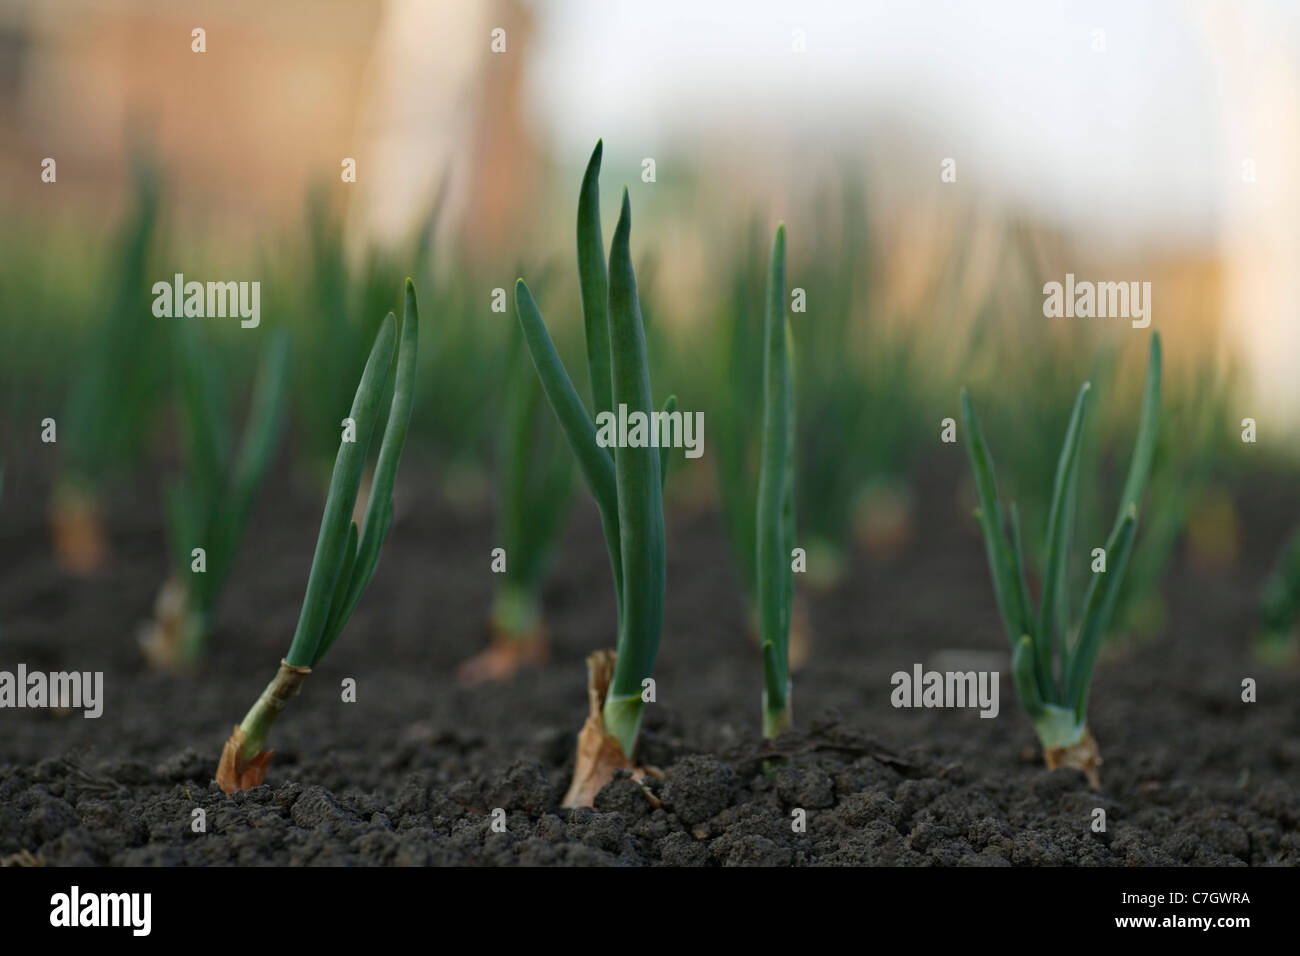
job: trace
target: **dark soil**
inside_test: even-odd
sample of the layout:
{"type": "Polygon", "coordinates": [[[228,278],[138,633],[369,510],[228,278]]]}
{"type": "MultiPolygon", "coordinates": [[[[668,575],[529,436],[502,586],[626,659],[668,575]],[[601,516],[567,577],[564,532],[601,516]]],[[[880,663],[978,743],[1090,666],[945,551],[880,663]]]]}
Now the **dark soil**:
{"type": "Polygon", "coordinates": [[[953,467],[933,468],[918,489],[916,530],[905,552],[887,561],[858,557],[835,593],[810,597],[815,655],[795,683],[797,733],[773,754],[758,739],[760,670],[716,516],[676,509],[669,518],[669,601],[654,704],[647,709],[641,759],[665,774],[651,783],[659,808],[630,780],[616,780],[601,793],[595,812],[559,809],[585,704],[584,656],[613,642],[614,618],[608,568],[594,509],[582,504],[562,545],[545,597],[553,636],[553,663],[505,685],[464,691],[454,681],[455,664],[481,647],[494,541],[490,508],[438,501],[429,467],[407,460],[394,528],[375,579],[344,636],[273,729],[269,784],[227,799],[211,780],[223,740],[272,675],[293,631],[319,522],[320,502],[281,478],[266,490],[223,610],[203,678],[154,674],[143,666],[134,638],[163,575],[161,523],[150,488],[121,494],[110,523],[116,556],[105,577],[87,582],[66,578],[53,563],[44,522],[44,488],[10,482],[0,512],[0,668],[104,670],[107,702],[100,720],[33,710],[0,710],[0,858],[27,851],[45,864],[516,864],[1251,865],[1300,863],[1300,675],[1255,664],[1248,652],[1253,602],[1266,567],[1298,514],[1280,482],[1262,480],[1237,494],[1244,532],[1244,557],[1228,571],[1198,572],[1180,555],[1164,582],[1169,618],[1161,636],[1112,650],[1097,668],[1090,723],[1104,755],[1103,790],[1092,792],[1079,772],[1044,770],[1029,723],[1015,703],[983,553],[953,467]],[[890,673],[962,648],[1003,654],[999,718],[952,710],[897,710],[890,706],[890,673]],[[1241,702],[1241,680],[1258,680],[1258,703],[1241,702]],[[341,703],[340,682],[356,678],[358,702],[341,703]],[[195,808],[206,810],[206,833],[191,832],[195,808]],[[792,812],[806,810],[807,832],[792,832],[792,812]],[[506,810],[506,833],[490,827],[494,808],[506,810]],[[1106,810],[1106,833],[1090,827],[1097,807],[1106,810]]]}

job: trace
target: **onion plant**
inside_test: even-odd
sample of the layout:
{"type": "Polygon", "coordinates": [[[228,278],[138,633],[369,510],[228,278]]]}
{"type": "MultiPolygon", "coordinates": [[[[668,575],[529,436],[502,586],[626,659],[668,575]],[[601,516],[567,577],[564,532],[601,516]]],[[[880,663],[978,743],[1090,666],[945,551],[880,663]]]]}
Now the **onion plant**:
{"type": "MultiPolygon", "coordinates": [[[[1042,434],[1070,418],[1080,378],[1092,382],[1090,406],[1081,441],[1093,458],[1107,466],[1096,481],[1083,483],[1076,492],[1077,533],[1089,539],[1105,537],[1113,522],[1114,495],[1119,492],[1131,429],[1131,412],[1113,386],[1125,373],[1124,354],[1115,340],[1079,327],[1064,338],[1058,336],[1031,355],[1012,354],[1004,346],[1008,339],[988,331],[977,338],[972,373],[1008,392],[1034,395],[1032,402],[1005,403],[982,414],[982,423],[993,434],[1042,434]]],[[[1227,430],[1225,395],[1231,382],[1202,364],[1190,380],[1163,382],[1161,416],[1163,422],[1153,455],[1154,466],[1142,515],[1142,546],[1134,550],[1116,601],[1106,641],[1144,639],[1159,631],[1166,615],[1159,584],[1198,500],[1213,487],[1212,478],[1226,460],[1221,437],[1227,430]]],[[[1040,541],[1046,534],[1058,448],[1035,442],[1007,444],[997,457],[1007,479],[1004,492],[1019,503],[1025,538],[1040,541]]],[[[1032,334],[1033,315],[1041,315],[1041,281],[1008,303],[1020,324],[1011,336],[1032,334]]],[[[1069,585],[1074,589],[1086,586],[1087,566],[1073,568],[1069,585]]]]}
{"type": "Polygon", "coordinates": [[[1042,596],[1036,613],[1029,592],[1017,507],[1010,505],[1009,546],[990,455],[969,396],[962,390],[962,418],[979,501],[977,516],[982,530],[999,610],[1011,642],[1013,677],[1018,696],[1034,726],[1049,770],[1064,765],[1082,770],[1095,788],[1099,786],[1100,753],[1086,723],[1087,703],[1093,669],[1104,634],[1109,626],[1133,546],[1139,507],[1149,476],[1158,432],[1161,379],[1161,347],[1158,333],[1153,333],[1136,442],[1116,519],[1105,545],[1105,571],[1095,571],[1085,593],[1078,629],[1071,629],[1067,587],[1080,450],[1090,388],[1086,382],[1078,392],[1056,471],[1046,535],[1042,596]]]}
{"type": "Polygon", "coordinates": [[[305,595],[292,643],[276,674],[226,742],[215,777],[226,794],[262,784],[272,752],[261,749],[274,722],[346,626],[374,572],[392,520],[392,497],[397,469],[409,424],[415,381],[418,320],[414,286],[408,278],[400,340],[393,314],[389,313],[381,325],[360,378],[349,416],[351,427],[345,431],[337,453],[305,595]],[[371,442],[384,420],[384,401],[389,402],[361,533],[351,518],[371,442]]]}
{"type": "MultiPolygon", "coordinates": [[[[520,278],[515,287],[516,312],[525,341],[545,393],[596,502],[600,514],[613,574],[618,617],[617,651],[602,650],[588,657],[589,715],[579,735],[574,776],[564,800],[565,807],[591,806],[597,793],[619,768],[632,769],[643,711],[643,681],[651,676],[661,637],[665,598],[666,556],[661,484],[668,450],[649,447],[601,447],[593,420],[570,380],[528,286],[520,278]]],[[[586,169],[579,197],[577,224],[578,268],[587,357],[595,416],[626,406],[627,414],[651,415],[653,408],[644,330],[630,251],[631,209],[626,188],[606,267],[599,215],[599,175],[603,145],[598,141],[586,169]]],[[[664,411],[676,409],[675,397],[668,398],[664,411]]]]}
{"type": "Polygon", "coordinates": [[[536,377],[524,366],[528,362],[518,324],[513,324],[505,370],[500,482],[498,492],[498,531],[504,554],[505,569],[494,576],[498,582],[488,619],[489,648],[462,664],[459,677],[464,684],[509,678],[525,663],[543,663],[546,657],[547,641],[539,597],[547,562],[567,514],[572,482],[572,462],[562,447],[563,440],[554,427],[546,428],[539,415],[543,399],[536,377]]]}
{"type": "Polygon", "coordinates": [[[171,574],[158,595],[154,619],[141,637],[147,655],[154,664],[168,668],[192,666],[203,653],[211,629],[213,613],[252,513],[254,499],[267,471],[280,428],[286,390],[289,360],[289,339],[283,330],[273,335],[259,371],[244,432],[237,458],[232,447],[227,411],[216,365],[207,358],[193,318],[178,318],[174,330],[181,418],[186,463],[185,474],[168,487],[166,496],[171,574]]]}
{"type": "MultiPolygon", "coordinates": [[[[733,261],[730,291],[724,302],[724,334],[721,338],[722,351],[714,361],[721,379],[712,402],[713,420],[718,423],[713,436],[719,501],[727,540],[739,575],[750,626],[756,645],[763,645],[758,605],[757,538],[758,482],[762,449],[762,431],[753,427],[755,408],[764,407],[765,301],[763,254],[754,228],[748,241],[741,244],[745,252],[733,261]]],[[[807,610],[797,594],[791,602],[786,658],[790,671],[798,671],[809,655],[811,639],[807,610]]]]}
{"type": "Polygon", "coordinates": [[[756,623],[756,541],[757,475],[760,449],[752,423],[755,409],[761,407],[763,396],[763,351],[762,318],[764,313],[763,262],[760,234],[756,224],[738,246],[743,252],[732,260],[729,292],[722,302],[724,310],[715,365],[719,386],[712,397],[712,419],[719,424],[713,440],[721,515],[744,595],[756,623]]]}
{"type": "Polygon", "coordinates": [[[161,337],[149,334],[149,260],[158,217],[159,191],[157,172],[142,158],[134,167],[134,208],[111,247],[108,310],[95,324],[73,381],[59,435],[62,472],[55,488],[49,514],[55,554],[63,568],[83,576],[99,572],[108,556],[108,543],[97,502],[102,483],[137,456],[144,442],[160,363],[155,345],[161,337]]]}
{"type": "Polygon", "coordinates": [[[769,269],[764,329],[764,389],[761,461],[756,510],[756,569],[764,679],[762,702],[764,737],[777,737],[790,724],[793,714],[789,662],[789,646],[793,597],[792,549],[794,536],[795,479],[794,392],[790,358],[791,333],[785,307],[785,227],[780,224],[774,238],[769,269]]]}

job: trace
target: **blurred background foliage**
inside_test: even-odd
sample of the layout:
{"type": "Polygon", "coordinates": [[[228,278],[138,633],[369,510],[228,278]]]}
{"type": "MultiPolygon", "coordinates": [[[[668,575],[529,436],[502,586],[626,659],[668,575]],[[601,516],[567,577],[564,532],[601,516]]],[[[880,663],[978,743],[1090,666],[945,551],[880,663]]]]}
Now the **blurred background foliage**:
{"type": "MultiPolygon", "coordinates": [[[[520,2],[442,4],[436,17],[420,4],[315,4],[309,44],[295,15],[237,1],[220,11],[192,7],[208,30],[209,53],[192,54],[186,17],[144,1],[57,18],[40,4],[16,2],[0,13],[4,229],[0,233],[0,450],[9,496],[35,500],[62,476],[120,484],[172,457],[170,371],[147,289],[181,271],[187,279],[261,282],[261,327],[212,318],[204,330],[232,397],[245,395],[271,333],[284,329],[293,340],[287,458],[305,493],[321,494],[367,344],[412,275],[425,317],[411,446],[436,469],[427,482],[451,501],[489,506],[499,471],[516,274],[546,279],[545,315],[575,382],[585,377],[572,235],[580,170],[597,135],[606,135],[605,241],[621,180],[632,190],[637,273],[656,383],[671,383],[683,409],[705,411],[704,460],[673,459],[668,501],[679,511],[716,506],[731,541],[744,591],[751,578],[766,239],[779,218],[788,222],[788,286],[804,293],[807,311],[794,314],[800,542],[810,551],[809,584],[834,588],[856,552],[891,561],[911,546],[919,487],[938,469],[954,481],[954,515],[975,500],[939,436],[964,384],[978,403],[1005,498],[1019,501],[1032,565],[1039,558],[1058,447],[1079,382],[1092,380],[1095,402],[1083,455],[1078,541],[1103,537],[1131,446],[1148,333],[1121,320],[1044,318],[1042,284],[1064,278],[1152,281],[1168,362],[1161,442],[1118,630],[1137,637],[1162,626],[1157,586],[1167,557],[1183,546],[1212,566],[1230,566],[1240,553],[1232,491],[1245,473],[1297,475],[1294,422],[1267,417],[1289,403],[1285,379],[1265,375],[1282,317],[1297,318],[1285,273],[1241,254],[1281,235],[1263,209],[1218,200],[1207,227],[1189,231],[1176,202],[1164,213],[1142,206],[1142,229],[1093,220],[1063,200],[1029,204],[964,160],[957,184],[940,180],[943,136],[920,120],[864,108],[861,127],[812,136],[796,124],[769,150],[771,116],[715,125],[725,106],[700,107],[682,130],[637,132],[614,106],[578,102],[555,58],[588,32],[617,27],[619,14],[581,5],[588,19],[520,2]],[[486,36],[492,24],[507,24],[511,53],[494,60],[486,36]],[[400,42],[415,27],[438,39],[439,57],[400,42]],[[58,449],[38,454],[41,420],[60,421],[58,449]],[[1241,419],[1259,417],[1259,445],[1240,442],[1241,419]],[[340,158],[357,158],[358,183],[340,181],[340,158]],[[58,158],[58,182],[41,182],[43,157],[58,158]],[[505,314],[492,310],[495,289],[507,294],[505,314]]],[[[832,69],[822,81],[786,85],[829,116],[832,69]]],[[[1082,205],[1129,210],[1141,181],[1106,199],[1090,185],[1082,205]]],[[[1230,97],[1248,66],[1232,52],[1213,70],[1230,97]]],[[[809,21],[833,32],[836,15],[817,7],[809,21]]],[[[669,4],[662,17],[692,23],[686,6],[669,4]]]]}

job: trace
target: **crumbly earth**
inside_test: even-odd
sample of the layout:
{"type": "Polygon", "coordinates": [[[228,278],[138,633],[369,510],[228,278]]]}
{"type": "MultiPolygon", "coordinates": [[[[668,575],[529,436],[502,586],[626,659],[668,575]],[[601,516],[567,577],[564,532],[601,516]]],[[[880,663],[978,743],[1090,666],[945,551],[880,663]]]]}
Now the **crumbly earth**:
{"type": "Polygon", "coordinates": [[[769,748],[759,738],[760,667],[715,514],[679,505],[670,515],[668,608],[654,703],[647,710],[640,762],[663,770],[648,788],[620,778],[601,791],[595,811],[559,808],[585,708],[584,655],[614,639],[613,601],[598,523],[589,505],[580,506],[556,558],[545,601],[553,638],[552,662],[504,684],[464,690],[455,683],[455,665],[481,647],[492,579],[487,567],[494,542],[490,507],[437,500],[430,468],[406,462],[393,531],[374,582],[346,633],[275,727],[268,784],[228,798],[211,781],[223,740],[273,674],[294,627],[319,520],[319,501],[282,477],[267,489],[222,610],[209,664],[200,677],[153,674],[143,662],[135,637],[164,576],[161,521],[150,488],[119,494],[110,528],[116,556],[104,577],[86,582],[68,579],[54,566],[43,517],[43,482],[8,481],[0,521],[0,669],[103,670],[107,699],[101,719],[33,710],[0,710],[0,859],[23,854],[50,865],[370,864],[375,865],[1300,865],[1300,673],[1255,663],[1247,649],[1255,590],[1281,538],[1298,517],[1275,481],[1238,489],[1245,548],[1235,567],[1210,573],[1179,556],[1165,582],[1167,626],[1149,641],[1114,644],[1097,668],[1089,722],[1103,754],[1102,791],[1091,791],[1078,770],[1045,771],[1028,722],[1015,703],[983,553],[955,467],[930,469],[918,490],[916,530],[906,550],[887,561],[858,556],[835,592],[809,596],[815,641],[809,666],[795,678],[796,733],[769,748]],[[1001,655],[1000,713],[892,708],[890,675],[955,650],[1001,655]],[[1256,704],[1240,700],[1245,676],[1259,684],[1256,704]],[[341,701],[344,678],[356,679],[356,703],[341,701]],[[205,810],[206,833],[193,832],[194,810],[205,810]],[[1091,829],[1096,808],[1106,811],[1105,833],[1091,829]],[[496,808],[504,810],[505,830],[491,826],[496,808]]]}

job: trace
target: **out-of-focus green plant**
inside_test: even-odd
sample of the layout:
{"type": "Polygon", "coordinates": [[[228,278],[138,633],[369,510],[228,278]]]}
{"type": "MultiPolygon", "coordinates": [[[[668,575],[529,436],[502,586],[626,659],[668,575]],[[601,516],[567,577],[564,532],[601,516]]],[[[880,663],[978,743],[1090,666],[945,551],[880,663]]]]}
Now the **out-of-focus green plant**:
{"type": "MultiPolygon", "coordinates": [[[[869,254],[867,210],[863,192],[852,179],[845,179],[838,230],[822,230],[812,237],[813,247],[806,266],[800,270],[810,321],[817,329],[800,345],[800,372],[796,402],[804,421],[817,424],[802,429],[798,437],[798,506],[808,560],[807,581],[814,587],[830,587],[841,578],[852,531],[855,505],[859,492],[879,464],[858,441],[866,436],[872,419],[885,410],[872,404],[858,362],[862,334],[871,317],[861,313],[869,279],[865,269],[869,254]]],[[[836,222],[831,197],[824,194],[818,221],[836,222]]]]}
{"type": "Polygon", "coordinates": [[[990,455],[968,394],[962,390],[963,429],[979,498],[978,516],[985,543],[997,601],[1012,647],[1012,669],[1018,697],[1033,723],[1048,767],[1067,766],[1082,770],[1094,787],[1100,786],[1097,768],[1102,759],[1086,722],[1088,694],[1097,654],[1112,617],[1133,546],[1139,507],[1150,474],[1160,417],[1161,354],[1159,333],[1153,333],[1136,444],[1117,516],[1104,550],[1104,568],[1095,571],[1086,591],[1079,630],[1071,631],[1068,601],[1069,557],[1071,553],[1080,447],[1090,386],[1087,382],[1078,393],[1056,471],[1045,547],[1046,561],[1041,602],[1036,614],[1028,588],[1018,510],[1011,504],[1009,548],[990,455]]]}
{"type": "Polygon", "coordinates": [[[291,284],[294,290],[307,290],[307,301],[285,304],[289,314],[304,315],[308,320],[294,323],[297,374],[294,378],[295,405],[308,456],[324,473],[337,447],[337,425],[348,409],[351,382],[357,381],[366,353],[365,344],[374,338],[380,318],[397,305],[393,290],[400,287],[402,271],[393,257],[370,251],[359,269],[350,265],[341,224],[330,212],[324,190],[311,192],[307,202],[307,235],[308,241],[307,282],[291,284]]]}
{"type": "Polygon", "coordinates": [[[215,608],[252,514],[253,505],[272,458],[281,422],[288,377],[289,339],[283,329],[272,335],[258,376],[240,448],[236,457],[230,432],[230,417],[218,369],[191,318],[174,319],[177,389],[186,462],[184,474],[167,487],[167,527],[170,549],[170,576],[157,597],[155,617],[141,638],[148,658],[157,666],[171,669],[191,667],[203,654],[210,634],[215,608]]]}
{"type": "Polygon", "coordinates": [[[552,423],[539,418],[543,396],[536,376],[531,371],[518,324],[513,325],[504,378],[504,411],[500,457],[501,469],[497,508],[502,553],[493,557],[497,586],[489,616],[490,647],[461,666],[460,680],[468,685],[511,677],[522,664],[544,662],[546,655],[546,636],[539,596],[547,563],[568,511],[572,482],[572,460],[562,446],[564,440],[552,423]]]}
{"type": "Polygon", "coordinates": [[[108,555],[108,542],[102,526],[97,497],[99,485],[140,455],[149,424],[161,366],[157,344],[164,337],[151,334],[149,261],[158,216],[159,184],[154,168],[140,159],[134,168],[134,207],[114,244],[106,287],[111,290],[106,314],[95,325],[72,379],[67,408],[58,433],[62,470],[51,505],[50,517],[56,555],[65,568],[81,575],[99,571],[108,555]]]}
{"type": "MultiPolygon", "coordinates": [[[[762,432],[754,426],[755,409],[764,407],[764,328],[766,279],[763,250],[756,223],[748,230],[746,240],[737,245],[741,251],[731,261],[728,293],[719,302],[722,332],[714,338],[713,364],[719,378],[711,392],[712,445],[716,459],[717,494],[729,548],[737,570],[748,619],[756,643],[761,644],[757,589],[757,494],[762,432]]],[[[811,636],[806,606],[797,594],[792,603],[787,660],[792,671],[798,671],[810,654],[811,636]]]]}
{"type": "Polygon", "coordinates": [[[293,322],[296,364],[294,403],[307,455],[326,476],[335,441],[333,425],[345,414],[351,397],[347,387],[359,373],[365,344],[374,336],[376,317],[397,306],[393,293],[405,273],[413,272],[421,288],[425,313],[439,316],[427,330],[415,400],[417,407],[437,408],[437,415],[414,416],[411,441],[436,447],[444,489],[448,494],[477,493],[486,486],[492,439],[501,410],[497,395],[485,395],[482,384],[499,374],[501,358],[507,349],[508,316],[490,313],[485,290],[498,286],[505,290],[498,263],[457,258],[435,263],[436,239],[448,187],[444,180],[414,234],[390,248],[347,249],[346,232],[321,191],[310,193],[306,208],[307,253],[301,265],[292,259],[275,266],[277,272],[303,267],[310,278],[306,300],[289,299],[279,304],[285,314],[307,317],[293,322]],[[444,272],[454,276],[449,281],[436,280],[444,272]],[[318,414],[322,405],[332,413],[318,414]]]}
{"type": "MultiPolygon", "coordinates": [[[[1123,405],[1125,374],[1117,341],[1081,332],[1083,344],[1069,345],[1075,335],[1027,352],[1019,348],[1012,362],[1008,342],[1034,334],[1028,323],[1042,319],[1024,309],[1003,341],[979,343],[985,385],[1033,400],[1001,402],[983,416],[991,433],[1030,435],[1050,431],[1056,422],[1068,418],[1076,396],[1070,383],[1084,377],[1092,383],[1092,410],[1083,424],[1082,452],[1099,477],[1077,488],[1075,505],[1079,540],[1103,541],[1109,530],[1110,503],[1122,477],[1123,454],[1130,420],[1123,405]]],[[[1180,389],[1176,381],[1164,389],[1161,429],[1154,454],[1156,464],[1142,526],[1142,547],[1135,549],[1117,599],[1107,640],[1131,640],[1145,638],[1162,628],[1166,615],[1159,584],[1186,529],[1192,508],[1209,486],[1226,450],[1219,436],[1226,433],[1226,384],[1206,366],[1201,366],[1180,389]]],[[[1025,535],[1031,540],[1045,535],[1056,455],[1040,442],[1010,442],[998,456],[1005,466],[1007,491],[1021,506],[1025,535]]],[[[1087,567],[1075,566],[1068,584],[1072,589],[1086,585],[1087,567]]]]}
{"type": "Polygon", "coordinates": [[[752,425],[755,410],[763,406],[763,339],[760,316],[764,315],[762,255],[756,223],[732,260],[728,292],[721,300],[724,321],[716,342],[722,347],[715,362],[719,382],[712,392],[713,420],[717,425],[711,436],[716,462],[718,496],[725,530],[751,617],[757,621],[756,518],[760,445],[752,425]]]}
{"type": "MultiPolygon", "coordinates": [[[[644,681],[651,676],[662,632],[666,570],[662,485],[667,449],[641,445],[603,447],[598,440],[596,426],[568,376],[527,285],[520,278],[515,287],[516,313],[539,379],[599,509],[613,573],[618,612],[617,652],[601,651],[588,657],[590,714],[579,736],[574,776],[563,805],[588,806],[618,768],[631,768],[644,708],[644,681]]],[[[577,226],[579,279],[595,419],[608,414],[642,414],[649,420],[654,411],[642,320],[630,250],[631,211],[626,188],[606,270],[599,214],[599,176],[603,144],[596,143],[580,191],[577,226]]],[[[668,398],[664,411],[675,411],[675,397],[668,398]]]]}
{"type": "Polygon", "coordinates": [[[363,371],[348,418],[351,424],[339,445],[302,608],[291,646],[277,673],[225,743],[215,779],[227,794],[263,783],[272,753],[262,749],[273,723],[346,626],[373,575],[393,518],[392,496],[399,460],[404,446],[414,397],[418,338],[418,314],[413,283],[407,279],[400,340],[392,312],[382,322],[363,371]],[[352,516],[367,455],[382,423],[384,428],[360,535],[352,516]]]}
{"type": "MultiPolygon", "coordinates": [[[[759,502],[760,477],[770,463],[762,444],[770,437],[766,427],[755,428],[755,409],[764,408],[764,416],[772,414],[773,393],[767,389],[790,390],[791,408],[785,436],[791,465],[790,484],[793,491],[797,469],[793,395],[797,387],[792,368],[793,342],[782,346],[781,361],[786,367],[778,382],[768,384],[770,316],[774,307],[785,309],[784,227],[780,231],[780,265],[770,258],[766,278],[756,242],[756,228],[733,261],[730,291],[721,304],[725,310],[725,333],[717,338],[724,349],[716,363],[723,376],[713,395],[713,446],[716,453],[718,493],[724,525],[738,572],[751,626],[764,658],[765,681],[773,683],[763,694],[777,707],[770,712],[764,704],[765,727],[774,737],[790,719],[788,688],[791,671],[797,670],[807,656],[809,638],[806,612],[791,588],[790,602],[763,612],[760,600],[759,527],[763,508],[759,502]],[[774,304],[772,282],[779,279],[781,302],[774,304]],[[780,639],[765,636],[771,629],[780,639]]],[[[767,575],[790,575],[790,552],[793,546],[795,500],[791,498],[788,526],[780,514],[767,516],[768,534],[783,536],[785,559],[764,569],[767,575]]]]}
{"type": "MultiPolygon", "coordinates": [[[[1127,400],[1130,371],[1120,359],[1128,332],[1088,323],[1064,325],[1042,317],[1044,277],[1062,274],[1060,241],[1023,226],[1006,232],[1000,274],[1008,275],[991,312],[982,313],[972,335],[967,375],[981,380],[982,387],[1032,399],[1000,402],[982,416],[991,434],[1044,434],[1069,417],[1075,398],[1074,382],[1084,378],[1092,383],[1092,409],[1083,426],[1084,467],[1095,468],[1098,478],[1076,488],[1078,540],[1103,542],[1110,526],[1112,501],[1121,480],[1131,418],[1127,400]]],[[[1145,638],[1162,629],[1167,616],[1160,585],[1162,576],[1183,536],[1195,504],[1209,488],[1228,451],[1219,436],[1226,433],[1226,398],[1232,383],[1203,359],[1189,369],[1191,378],[1172,378],[1164,384],[1161,415],[1164,425],[1159,434],[1147,508],[1143,514],[1141,547],[1135,549],[1118,596],[1107,640],[1127,641],[1145,638]]],[[[1055,450],[1038,441],[1009,442],[999,453],[1007,494],[1020,504],[1026,538],[1033,540],[1046,534],[1053,474],[1057,463],[1055,450]]],[[[1086,585],[1087,567],[1075,566],[1068,584],[1072,589],[1086,585]]]]}
{"type": "Polygon", "coordinates": [[[795,518],[795,427],[794,382],[790,357],[791,330],[786,314],[785,289],[785,228],[781,224],[774,238],[768,276],[764,331],[764,389],[761,458],[756,510],[756,571],[764,675],[763,708],[763,735],[773,739],[789,726],[793,716],[789,656],[793,595],[792,554],[795,518]]]}
{"type": "Polygon", "coordinates": [[[1300,530],[1296,530],[1285,544],[1264,584],[1259,600],[1259,627],[1254,646],[1256,655],[1267,662],[1273,663],[1295,657],[1297,642],[1297,623],[1300,619],[1300,530]]]}
{"type": "Polygon", "coordinates": [[[914,340],[918,323],[887,323],[873,292],[867,206],[862,186],[845,176],[842,195],[834,206],[826,196],[817,221],[841,224],[815,234],[810,257],[798,267],[811,331],[800,339],[796,404],[805,423],[798,436],[798,504],[802,540],[808,555],[807,581],[812,587],[832,587],[842,575],[850,538],[855,528],[867,529],[872,546],[895,551],[908,534],[911,470],[923,445],[917,438],[931,429],[924,368],[914,340]],[[893,529],[880,535],[870,529],[886,527],[893,529]]]}
{"type": "Polygon", "coordinates": [[[1226,384],[1217,380],[1207,367],[1196,370],[1194,384],[1176,395],[1165,397],[1161,415],[1164,424],[1157,441],[1147,509],[1143,518],[1142,547],[1135,549],[1117,599],[1111,632],[1134,639],[1147,637],[1163,628],[1168,615],[1160,588],[1161,578],[1187,528],[1189,517],[1197,503],[1213,487],[1214,475],[1227,450],[1222,436],[1228,434],[1226,384]]]}

